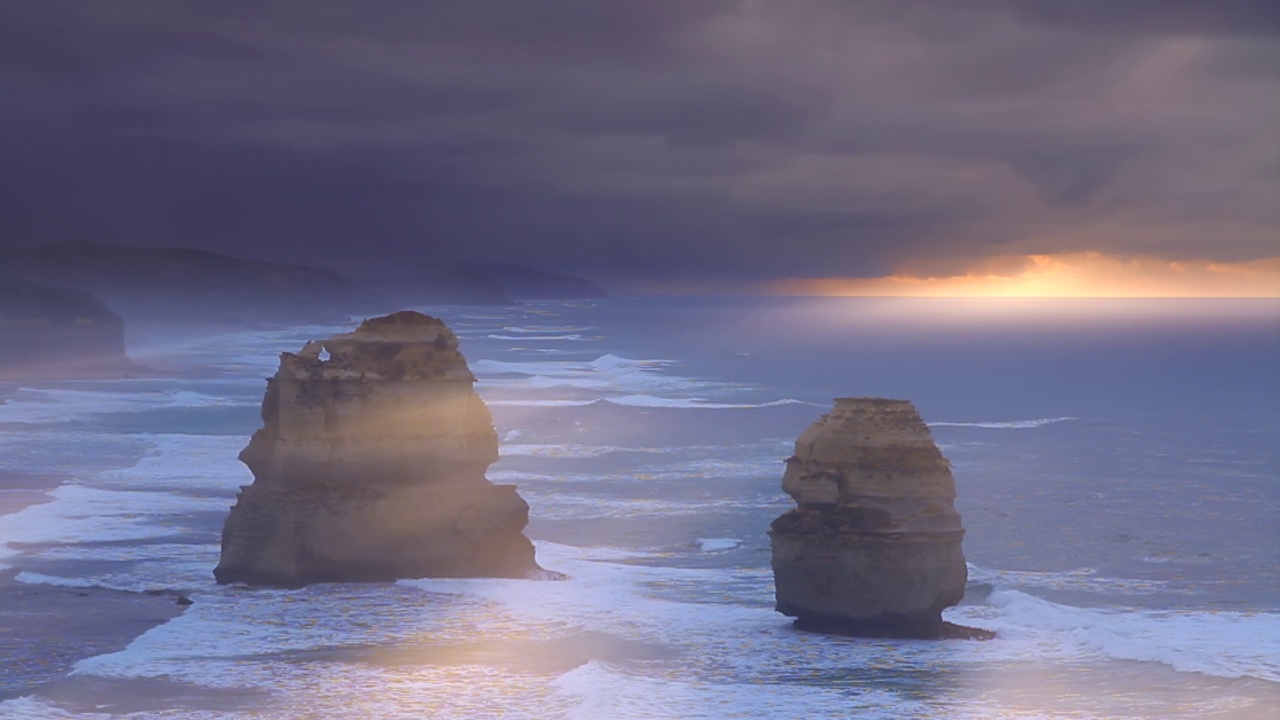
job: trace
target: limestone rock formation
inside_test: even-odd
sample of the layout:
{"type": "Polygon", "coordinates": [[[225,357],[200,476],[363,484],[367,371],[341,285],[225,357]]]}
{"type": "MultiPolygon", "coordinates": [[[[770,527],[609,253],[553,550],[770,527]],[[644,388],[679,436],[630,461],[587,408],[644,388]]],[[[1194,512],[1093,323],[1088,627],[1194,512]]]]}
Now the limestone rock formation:
{"type": "Polygon", "coordinates": [[[414,312],[400,312],[364,321],[356,331],[305,345],[299,353],[282,353],[279,371],[269,380],[262,410],[264,424],[239,456],[255,475],[254,484],[243,487],[223,529],[221,560],[214,573],[219,583],[294,585],[327,581],[374,581],[419,577],[523,577],[538,569],[532,544],[523,534],[529,507],[512,485],[494,485],[484,476],[488,466],[499,458],[497,439],[488,408],[473,389],[474,380],[453,334],[442,321],[414,312]]]}
{"type": "Polygon", "coordinates": [[[125,355],[124,322],[100,300],[87,292],[56,288],[0,276],[0,378],[42,378],[104,376],[120,375],[136,369],[125,355]]]}
{"type": "Polygon", "coordinates": [[[948,462],[941,454],[916,409],[908,401],[873,398],[839,398],[833,409],[801,433],[781,484],[799,506],[775,520],[770,531],[778,611],[795,618],[800,629],[879,637],[980,637],[987,633],[942,622],[940,612],[963,598],[968,574],[961,546],[964,531],[954,506],[955,486],[948,462]]]}

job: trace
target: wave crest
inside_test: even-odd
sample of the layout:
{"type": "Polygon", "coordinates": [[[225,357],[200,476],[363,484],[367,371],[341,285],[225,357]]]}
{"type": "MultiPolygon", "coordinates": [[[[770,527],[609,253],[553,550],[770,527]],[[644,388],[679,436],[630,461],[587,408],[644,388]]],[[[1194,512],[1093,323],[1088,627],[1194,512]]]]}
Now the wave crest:
{"type": "Polygon", "coordinates": [[[1032,429],[1059,423],[1084,421],[1076,417],[1060,417],[1058,418],[1045,418],[1025,420],[1005,421],[950,422],[931,422],[927,424],[932,427],[972,427],[990,429],[1032,429]]]}

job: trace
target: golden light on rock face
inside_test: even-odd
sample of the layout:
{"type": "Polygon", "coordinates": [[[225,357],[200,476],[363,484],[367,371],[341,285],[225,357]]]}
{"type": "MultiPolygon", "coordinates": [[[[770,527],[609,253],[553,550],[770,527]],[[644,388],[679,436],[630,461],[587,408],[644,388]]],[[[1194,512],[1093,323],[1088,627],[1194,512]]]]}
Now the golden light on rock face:
{"type": "Polygon", "coordinates": [[[963,273],[939,278],[906,273],[877,278],[826,278],[781,280],[771,284],[768,291],[781,295],[838,296],[985,297],[1280,297],[1280,256],[1245,262],[1225,263],[1206,260],[1172,261],[1149,257],[1122,258],[1094,252],[1006,257],[988,259],[963,273]]]}

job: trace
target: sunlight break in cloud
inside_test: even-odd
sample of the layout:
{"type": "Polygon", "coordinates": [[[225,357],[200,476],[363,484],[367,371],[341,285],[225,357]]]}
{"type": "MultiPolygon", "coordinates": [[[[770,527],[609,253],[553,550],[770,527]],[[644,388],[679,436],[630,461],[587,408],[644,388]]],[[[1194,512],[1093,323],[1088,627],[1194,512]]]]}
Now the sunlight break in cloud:
{"type": "Polygon", "coordinates": [[[994,258],[975,265],[963,274],[943,277],[925,277],[909,274],[864,279],[844,278],[788,279],[771,284],[770,292],[784,295],[972,297],[1280,297],[1280,256],[1232,264],[1206,260],[1172,261],[1150,257],[1123,258],[1095,252],[1077,253],[994,258]]]}

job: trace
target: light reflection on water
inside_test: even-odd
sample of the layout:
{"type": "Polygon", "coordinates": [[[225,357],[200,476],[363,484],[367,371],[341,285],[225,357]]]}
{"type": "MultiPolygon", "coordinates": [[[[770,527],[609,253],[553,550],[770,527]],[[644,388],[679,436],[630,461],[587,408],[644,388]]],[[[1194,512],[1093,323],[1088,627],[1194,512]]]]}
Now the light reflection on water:
{"type": "MultiPolygon", "coordinates": [[[[975,585],[969,604],[948,612],[953,621],[999,629],[1002,637],[989,643],[936,643],[834,638],[796,632],[773,610],[765,526],[791,502],[777,487],[790,439],[821,411],[808,405],[718,410],[633,406],[494,407],[501,436],[512,438],[493,479],[516,479],[530,503],[541,564],[570,575],[566,582],[436,580],[372,586],[326,585],[296,590],[215,588],[207,571],[217,553],[218,513],[204,512],[212,497],[225,504],[246,476],[233,455],[257,417],[224,416],[227,437],[155,436],[83,412],[109,408],[82,394],[36,408],[47,428],[26,428],[16,443],[27,464],[44,452],[87,485],[152,494],[162,506],[142,519],[159,533],[150,545],[88,542],[100,514],[92,504],[66,506],[67,540],[84,517],[82,541],[24,547],[46,576],[105,584],[180,583],[197,601],[184,615],[141,636],[127,651],[82,662],[79,674],[42,689],[39,699],[0,703],[0,717],[57,717],[50,701],[80,717],[137,712],[140,717],[819,718],[1263,717],[1280,703],[1280,682],[1249,677],[1275,671],[1275,606],[1258,606],[1278,554],[1264,542],[1240,549],[1234,527],[1266,528],[1276,506],[1274,432],[1234,421],[1137,421],[1115,408],[1149,400],[1122,392],[1131,379],[1154,378],[1142,391],[1179,386],[1216,357],[1186,335],[1187,353],[1153,374],[1125,354],[1124,324],[1137,317],[1164,333],[1187,308],[1096,304],[1046,324],[1023,306],[1002,315],[987,306],[806,302],[725,304],[705,317],[683,302],[680,328],[670,313],[629,337],[592,305],[496,310],[463,321],[467,357],[523,368],[484,389],[515,399],[580,400],[597,391],[761,404],[793,397],[819,403],[851,391],[902,390],[947,425],[934,430],[956,464],[975,585]],[[540,332],[592,338],[515,352],[511,342],[487,336],[540,332]],[[975,332],[997,344],[982,353],[963,346],[931,356],[953,337],[975,332]],[[1067,335],[1021,356],[1026,325],[1067,335]],[[84,463],[77,441],[101,448],[101,466],[84,463]],[[1213,612],[1223,600],[1272,613],[1213,612]],[[65,435],[72,422],[89,423],[97,434],[65,435]],[[1114,367],[1099,359],[1108,348],[1121,354],[1114,367]],[[1092,322],[1117,339],[1101,345],[1092,322]],[[1071,385],[1085,375],[1103,378],[1095,385],[1071,385]],[[1199,538],[1182,530],[1213,527],[1199,538]],[[1065,416],[1081,422],[1041,424],[1065,416]]],[[[181,378],[143,387],[134,423],[171,423],[155,404],[208,402],[208,412],[258,396],[278,352],[345,328],[311,328],[173,343],[167,350],[197,363],[224,364],[232,386],[181,378]]],[[[1225,375],[1191,393],[1240,395],[1225,375]]],[[[1229,365],[1249,381],[1256,357],[1229,365]]]]}

